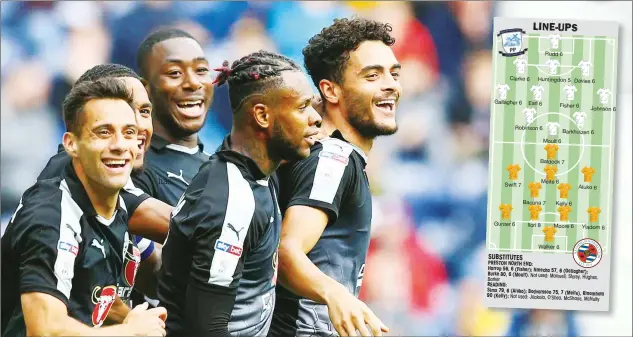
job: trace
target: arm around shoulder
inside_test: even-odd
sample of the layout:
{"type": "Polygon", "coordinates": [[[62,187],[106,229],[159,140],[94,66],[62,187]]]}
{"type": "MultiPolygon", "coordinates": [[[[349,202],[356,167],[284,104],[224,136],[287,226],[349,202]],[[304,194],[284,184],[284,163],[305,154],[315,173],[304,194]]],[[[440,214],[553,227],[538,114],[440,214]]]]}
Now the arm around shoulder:
{"type": "Polygon", "coordinates": [[[171,214],[173,208],[169,205],[155,198],[148,198],[139,205],[133,214],[129,221],[129,229],[132,234],[138,235],[156,242],[163,243],[167,236],[171,214]]]}

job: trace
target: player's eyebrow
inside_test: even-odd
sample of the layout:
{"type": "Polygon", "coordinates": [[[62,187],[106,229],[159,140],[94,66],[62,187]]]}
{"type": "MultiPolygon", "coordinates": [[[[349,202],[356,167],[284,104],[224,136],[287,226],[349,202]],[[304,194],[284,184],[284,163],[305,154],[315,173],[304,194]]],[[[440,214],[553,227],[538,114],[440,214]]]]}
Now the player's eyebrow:
{"type": "Polygon", "coordinates": [[[140,111],[140,109],[144,109],[149,108],[147,109],[152,109],[153,105],[152,106],[151,102],[146,102],[144,103],[137,106],[137,107],[140,111]]]}
{"type": "MultiPolygon", "coordinates": [[[[164,61],[167,63],[172,63],[183,64],[186,62],[180,59],[171,58],[164,61]]],[[[201,56],[199,57],[197,57],[191,60],[193,62],[201,61],[208,62],[208,61],[205,57],[201,56]]]]}
{"type": "MultiPolygon", "coordinates": [[[[363,67],[359,73],[363,73],[367,72],[371,70],[376,70],[381,71],[386,68],[381,65],[377,64],[372,64],[374,65],[370,65],[363,67]]],[[[397,63],[390,67],[391,70],[400,69],[401,69],[401,64],[397,63]]]]}

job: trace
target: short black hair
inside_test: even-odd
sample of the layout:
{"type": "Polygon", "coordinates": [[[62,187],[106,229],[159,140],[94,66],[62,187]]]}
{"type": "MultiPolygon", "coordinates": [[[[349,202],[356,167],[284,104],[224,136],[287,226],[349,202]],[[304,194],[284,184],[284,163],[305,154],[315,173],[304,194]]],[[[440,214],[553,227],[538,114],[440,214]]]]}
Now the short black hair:
{"type": "Polygon", "coordinates": [[[229,89],[229,97],[232,111],[235,113],[239,108],[244,100],[251,95],[256,93],[260,93],[282,85],[281,73],[285,71],[302,71],[299,65],[294,61],[282,55],[268,51],[261,50],[242,57],[241,59],[234,61],[229,69],[229,61],[224,61],[223,66],[213,70],[220,71],[215,81],[220,86],[228,81],[229,89]]]}
{"type": "Polygon", "coordinates": [[[142,42],[139,47],[137,54],[137,66],[141,76],[147,79],[147,60],[148,56],[151,52],[154,45],[161,42],[172,39],[177,38],[189,38],[199,43],[193,36],[186,32],[182,30],[173,28],[163,29],[154,32],[148,35],[142,42]]]}
{"type": "Polygon", "coordinates": [[[111,78],[104,78],[93,81],[88,81],[82,82],[72,87],[70,91],[66,96],[63,103],[63,114],[65,126],[67,131],[79,134],[81,130],[81,116],[85,105],[90,101],[96,99],[120,99],[125,101],[132,107],[133,98],[131,93],[122,81],[109,77],[111,78]]]}
{"type": "Polygon", "coordinates": [[[123,65],[117,64],[101,64],[93,67],[88,70],[81,75],[77,80],[74,85],[88,81],[94,81],[105,78],[115,78],[130,77],[138,79],[140,82],[141,77],[135,72],[131,69],[123,65]]]}
{"type": "Polygon", "coordinates": [[[350,52],[356,50],[361,43],[365,41],[381,41],[388,46],[392,46],[395,42],[395,38],[391,37],[392,25],[362,18],[342,19],[335,19],[333,24],[325,28],[319,33],[310,39],[307,46],[303,50],[305,66],[315,86],[319,88],[319,82],[323,79],[327,79],[337,83],[342,83],[344,70],[349,58],[350,52]]]}

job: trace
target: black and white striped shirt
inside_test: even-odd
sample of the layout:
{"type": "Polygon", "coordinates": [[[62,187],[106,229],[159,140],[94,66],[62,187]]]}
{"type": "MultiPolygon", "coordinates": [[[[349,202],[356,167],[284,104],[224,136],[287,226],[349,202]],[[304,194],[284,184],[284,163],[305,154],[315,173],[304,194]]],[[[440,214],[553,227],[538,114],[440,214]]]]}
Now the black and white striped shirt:
{"type": "Polygon", "coordinates": [[[25,192],[2,238],[2,261],[2,336],[26,336],[26,330],[19,295],[29,292],[40,292],[56,297],[66,305],[70,316],[90,326],[102,326],[116,296],[118,284],[125,267],[126,256],[139,254],[132,243],[127,232],[128,215],[125,203],[120,196],[115,214],[110,220],[97,215],[70,161],[60,176],[39,181],[25,192]]]}
{"type": "MultiPolygon", "coordinates": [[[[328,215],[328,223],[319,239],[307,256],[322,272],[346,287],[351,294],[358,296],[363,280],[366,256],[369,247],[372,215],[372,197],[366,171],[367,157],[362,150],[344,139],[341,133],[337,130],[330,136],[319,141],[312,147],[310,156],[304,160],[282,166],[278,171],[280,190],[279,202],[283,213],[290,207],[298,205],[320,209],[328,215]]],[[[335,334],[335,330],[330,320],[327,306],[296,295],[279,284],[277,288],[277,300],[269,336],[329,336],[335,334]]]]}
{"type": "Polygon", "coordinates": [[[202,166],[173,212],[168,236],[162,251],[162,263],[157,290],[160,304],[167,309],[167,331],[169,336],[249,336],[265,336],[268,331],[274,306],[278,248],[281,226],[281,215],[277,202],[277,186],[274,180],[264,176],[253,160],[230,149],[228,136],[218,151],[202,166]]]}

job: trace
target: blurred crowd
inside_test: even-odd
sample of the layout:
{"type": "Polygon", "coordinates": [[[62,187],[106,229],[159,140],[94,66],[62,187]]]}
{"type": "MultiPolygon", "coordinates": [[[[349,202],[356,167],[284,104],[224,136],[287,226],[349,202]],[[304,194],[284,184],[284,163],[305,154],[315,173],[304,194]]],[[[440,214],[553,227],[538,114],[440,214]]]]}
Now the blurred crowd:
{"type": "MultiPolygon", "coordinates": [[[[139,43],[152,31],[163,26],[176,26],[187,31],[199,40],[212,64],[220,66],[223,60],[232,61],[247,53],[261,49],[280,52],[303,64],[301,51],[309,39],[336,18],[357,15],[391,23],[396,40],[394,51],[404,69],[401,78],[404,94],[397,112],[400,129],[396,135],[379,139],[370,156],[369,173],[375,198],[373,237],[361,296],[391,328],[393,335],[518,335],[515,322],[546,321],[554,327],[544,332],[575,335],[573,317],[562,313],[538,314],[486,310],[483,304],[485,230],[491,66],[492,19],[497,5],[490,2],[272,2],[264,1],[230,2],[109,1],[67,2],[30,1],[26,2],[2,2],[1,72],[2,90],[1,169],[2,197],[1,212],[5,223],[16,207],[23,191],[29,187],[55,150],[62,136],[61,103],[72,84],[85,70],[97,64],[111,62],[137,69],[135,59],[139,43]]],[[[232,125],[227,90],[224,85],[217,89],[208,122],[200,134],[206,148],[215,149],[232,125]]]]}

